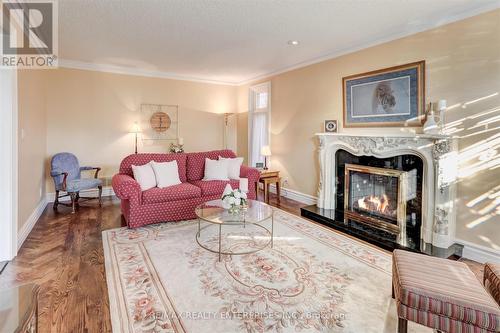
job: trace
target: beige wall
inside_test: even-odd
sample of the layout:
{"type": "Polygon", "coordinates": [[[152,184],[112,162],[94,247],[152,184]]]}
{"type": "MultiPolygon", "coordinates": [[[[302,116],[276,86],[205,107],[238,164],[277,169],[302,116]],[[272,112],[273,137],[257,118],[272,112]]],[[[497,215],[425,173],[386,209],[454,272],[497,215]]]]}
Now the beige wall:
{"type": "MultiPolygon", "coordinates": [[[[124,157],[134,152],[134,135],[128,132],[135,121],[140,120],[140,103],[167,104],[179,105],[179,136],[183,138],[186,151],[200,151],[223,148],[224,142],[224,119],[222,112],[236,112],[236,87],[230,86],[164,79],[68,69],[51,70],[48,76],[47,121],[47,158],[58,152],[69,151],[78,156],[82,165],[102,166],[101,176],[110,177],[117,172],[119,164],[124,157]]],[[[153,145],[145,145],[139,139],[139,152],[166,152],[171,142],[164,142],[153,145]]],[[[47,192],[53,192],[52,180],[47,176],[47,192]]]]}
{"type": "Polygon", "coordinates": [[[18,205],[18,229],[20,230],[43,198],[45,194],[45,169],[46,147],[46,83],[47,71],[43,70],[18,70],[18,101],[19,123],[19,134],[18,149],[19,159],[18,170],[19,174],[18,205]]]}
{"type": "MultiPolygon", "coordinates": [[[[272,108],[271,121],[272,165],[282,171],[283,177],[288,180],[290,188],[310,195],[316,195],[318,182],[317,143],[314,133],[323,131],[323,124],[325,119],[337,119],[342,123],[342,77],[354,74],[421,60],[426,60],[426,102],[446,99],[449,105],[463,103],[500,92],[500,10],[488,13],[404,38],[299,69],[283,73],[262,81],[272,81],[272,108]]],[[[490,131],[481,133],[486,127],[482,125],[475,127],[479,122],[500,116],[500,95],[496,95],[469,105],[465,108],[457,107],[448,112],[447,123],[457,120],[463,120],[459,125],[461,160],[460,168],[462,176],[458,185],[458,216],[457,237],[487,247],[500,249],[500,220],[498,204],[493,202],[493,197],[472,206],[469,201],[490,191],[498,193],[500,184],[500,168],[492,169],[493,165],[499,166],[500,141],[499,121],[488,124],[490,131]],[[474,227],[467,224],[479,218],[486,219],[474,227]],[[490,166],[478,160],[480,155],[489,159],[490,166]],[[498,108],[487,115],[482,113],[493,108],[498,108]],[[468,168],[475,163],[480,163],[476,169],[468,168]],[[477,147],[479,152],[474,152],[470,147],[477,147]],[[484,153],[489,148],[489,157],[484,153]]],[[[239,130],[238,151],[244,152],[247,146],[247,138],[241,134],[247,132],[248,85],[238,88],[239,130]]],[[[385,133],[402,129],[345,129],[340,126],[341,132],[385,133]]]]}

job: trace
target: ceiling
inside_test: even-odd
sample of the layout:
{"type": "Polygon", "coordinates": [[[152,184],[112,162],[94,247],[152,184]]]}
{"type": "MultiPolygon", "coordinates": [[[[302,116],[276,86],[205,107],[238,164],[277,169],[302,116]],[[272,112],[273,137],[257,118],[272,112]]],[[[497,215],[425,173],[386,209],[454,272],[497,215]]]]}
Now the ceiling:
{"type": "Polygon", "coordinates": [[[59,56],[64,67],[113,69],[169,77],[237,84],[353,51],[500,7],[500,0],[335,0],[329,1],[303,0],[120,0],[59,0],[59,56]],[[300,40],[299,46],[288,45],[289,40],[300,40]]]}

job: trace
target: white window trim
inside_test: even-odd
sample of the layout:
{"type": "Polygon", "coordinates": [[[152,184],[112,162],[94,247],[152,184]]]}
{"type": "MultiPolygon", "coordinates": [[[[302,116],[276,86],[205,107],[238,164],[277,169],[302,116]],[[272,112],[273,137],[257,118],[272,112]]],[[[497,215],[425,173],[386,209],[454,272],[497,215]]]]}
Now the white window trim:
{"type": "MultiPolygon", "coordinates": [[[[253,126],[253,121],[252,117],[254,112],[258,112],[255,106],[255,98],[256,92],[260,91],[264,86],[268,93],[268,120],[268,145],[271,146],[271,105],[272,105],[271,81],[267,81],[250,87],[249,89],[248,102],[248,108],[249,112],[248,119],[248,131],[249,135],[248,142],[248,154],[249,166],[254,167],[255,162],[251,160],[252,145],[252,141],[250,138],[250,134],[253,133],[252,124],[253,126]]],[[[269,164],[270,157],[268,157],[268,162],[269,164]]]]}
{"type": "Polygon", "coordinates": [[[0,159],[0,261],[12,260],[17,254],[18,205],[18,114],[17,73],[17,69],[0,69],[0,159]]]}

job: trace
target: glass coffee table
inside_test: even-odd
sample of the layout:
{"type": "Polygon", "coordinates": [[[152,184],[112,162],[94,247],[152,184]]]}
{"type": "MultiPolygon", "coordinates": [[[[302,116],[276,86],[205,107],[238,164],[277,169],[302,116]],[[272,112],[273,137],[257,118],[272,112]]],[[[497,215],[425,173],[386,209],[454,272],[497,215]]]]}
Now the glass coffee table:
{"type": "Polygon", "coordinates": [[[227,209],[223,208],[221,200],[213,200],[204,203],[196,207],[195,212],[198,218],[198,231],[196,235],[196,240],[199,245],[206,250],[218,254],[220,262],[222,255],[243,255],[257,252],[269,246],[273,247],[273,235],[274,231],[273,208],[265,203],[253,200],[247,200],[247,207],[241,209],[236,213],[230,213],[227,209]],[[231,227],[233,232],[224,237],[223,230],[231,227]],[[223,250],[223,239],[227,244],[223,250]],[[248,244],[250,247],[244,248],[243,243],[248,244]],[[202,226],[202,222],[208,222],[208,224],[202,226]],[[252,229],[258,231],[252,233],[252,229]]]}

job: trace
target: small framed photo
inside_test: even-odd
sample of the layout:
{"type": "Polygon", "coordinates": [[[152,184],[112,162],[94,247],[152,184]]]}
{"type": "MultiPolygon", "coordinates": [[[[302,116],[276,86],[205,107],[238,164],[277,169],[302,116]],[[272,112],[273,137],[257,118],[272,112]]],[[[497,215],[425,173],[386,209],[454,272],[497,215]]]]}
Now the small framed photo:
{"type": "Polygon", "coordinates": [[[337,125],[337,120],[325,120],[325,132],[332,133],[336,133],[337,131],[338,126],[337,125]]]}
{"type": "Polygon", "coordinates": [[[260,169],[264,168],[264,163],[260,162],[257,162],[256,164],[256,168],[260,169]]]}

